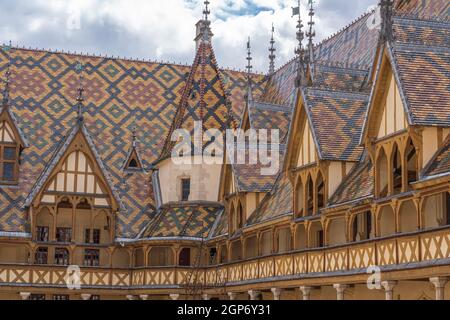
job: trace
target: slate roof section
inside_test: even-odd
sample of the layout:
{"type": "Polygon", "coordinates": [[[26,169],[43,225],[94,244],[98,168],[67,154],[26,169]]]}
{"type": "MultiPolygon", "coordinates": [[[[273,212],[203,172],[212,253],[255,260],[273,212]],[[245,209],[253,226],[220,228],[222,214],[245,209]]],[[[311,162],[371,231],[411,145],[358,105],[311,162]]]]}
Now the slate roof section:
{"type": "Polygon", "coordinates": [[[303,97],[306,104],[306,110],[321,159],[324,160],[347,161],[359,161],[363,151],[363,147],[359,145],[362,129],[367,111],[369,94],[357,93],[339,92],[312,88],[308,88],[303,91],[303,97]]]}
{"type": "Polygon", "coordinates": [[[249,104],[249,117],[251,128],[256,130],[265,129],[270,130],[274,130],[279,129],[279,134],[280,140],[283,144],[286,139],[290,125],[292,117],[293,112],[293,108],[289,106],[271,104],[255,101],[249,104]]]}
{"type": "Polygon", "coordinates": [[[195,238],[199,239],[204,238],[208,238],[216,221],[224,210],[223,206],[218,203],[173,203],[164,206],[158,214],[145,229],[140,237],[141,239],[156,238],[195,238]]]}
{"type": "Polygon", "coordinates": [[[293,214],[293,189],[291,183],[286,174],[281,173],[278,177],[273,189],[263,200],[259,206],[246,222],[246,227],[248,227],[274,219],[287,215],[293,214]]]}
{"type": "Polygon", "coordinates": [[[441,175],[446,174],[450,174],[450,134],[444,142],[443,145],[440,149],[425,168],[420,176],[424,179],[441,175]]]}
{"type": "Polygon", "coordinates": [[[374,195],[374,168],[369,157],[366,153],[360,162],[359,161],[344,179],[340,186],[332,196],[330,197],[329,204],[333,206],[346,203],[353,201],[370,197],[374,195]]]}

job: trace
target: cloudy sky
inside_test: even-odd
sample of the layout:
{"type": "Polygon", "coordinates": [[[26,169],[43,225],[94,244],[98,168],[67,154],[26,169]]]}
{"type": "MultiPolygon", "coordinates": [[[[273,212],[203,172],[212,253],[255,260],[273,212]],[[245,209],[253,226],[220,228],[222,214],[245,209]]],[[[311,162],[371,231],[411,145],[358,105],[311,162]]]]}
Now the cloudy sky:
{"type": "MultiPolygon", "coordinates": [[[[200,19],[203,8],[203,0],[0,0],[0,42],[6,43],[11,40],[14,45],[115,56],[176,62],[192,64],[194,50],[195,23],[200,19]]],[[[276,29],[277,67],[292,57],[295,45],[295,20],[291,16],[291,7],[296,5],[297,0],[210,0],[214,47],[219,64],[223,67],[240,69],[245,67],[246,38],[251,35],[253,46],[254,66],[257,71],[264,72],[268,70],[268,50],[271,24],[274,23],[276,29]]],[[[372,7],[379,0],[315,0],[317,42],[331,35],[372,7]]],[[[302,16],[308,20],[306,8],[308,1],[302,0],[302,16]]]]}

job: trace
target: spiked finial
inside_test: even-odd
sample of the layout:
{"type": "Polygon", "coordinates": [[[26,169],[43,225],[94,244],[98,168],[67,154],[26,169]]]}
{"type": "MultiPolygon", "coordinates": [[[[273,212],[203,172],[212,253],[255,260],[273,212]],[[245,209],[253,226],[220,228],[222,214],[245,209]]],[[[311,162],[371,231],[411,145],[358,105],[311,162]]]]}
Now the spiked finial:
{"type": "Polygon", "coordinates": [[[209,6],[210,2],[207,0],[205,0],[204,3],[205,7],[203,11],[204,16],[204,20],[207,21],[208,21],[208,17],[210,14],[211,13],[208,6],[209,6]]]}
{"type": "Polygon", "coordinates": [[[276,56],[275,54],[276,50],[274,45],[275,45],[274,35],[275,29],[273,23],[272,25],[272,36],[271,36],[269,52],[270,52],[269,59],[270,62],[269,67],[269,75],[272,75],[275,71],[275,62],[276,56]]]}
{"type": "Polygon", "coordinates": [[[7,52],[8,56],[8,60],[7,69],[5,75],[5,81],[4,79],[5,85],[3,95],[3,106],[5,107],[9,107],[10,103],[10,86],[11,66],[11,57],[9,53],[9,52],[11,48],[11,41],[9,47],[8,46],[4,47],[4,51],[7,52]]]}
{"type": "Polygon", "coordinates": [[[316,34],[314,30],[314,26],[315,24],[314,19],[315,13],[314,11],[313,0],[309,0],[309,5],[310,7],[309,12],[310,20],[308,23],[309,27],[309,31],[307,32],[308,42],[308,53],[306,57],[307,59],[307,63],[312,63],[314,60],[314,43],[313,41],[316,34]]]}
{"type": "Polygon", "coordinates": [[[247,71],[248,91],[247,99],[250,100],[252,99],[252,81],[251,74],[253,67],[251,62],[253,60],[251,52],[251,40],[249,36],[247,44],[247,57],[246,59],[248,63],[246,67],[247,71]]]}
{"type": "Polygon", "coordinates": [[[134,118],[132,128],[132,144],[133,148],[135,148],[137,144],[137,127],[136,118],[134,118]]]}
{"type": "Polygon", "coordinates": [[[298,0],[298,7],[294,8],[293,9],[293,16],[299,15],[298,16],[297,30],[298,29],[296,36],[298,42],[298,46],[296,49],[295,53],[298,55],[299,59],[303,61],[303,56],[304,52],[303,45],[303,41],[305,37],[305,35],[303,31],[303,26],[304,28],[303,22],[301,18],[301,4],[300,0],[298,0]]]}
{"type": "Polygon", "coordinates": [[[381,0],[380,3],[380,8],[382,21],[382,25],[381,36],[384,41],[392,41],[393,39],[393,0],[381,0]]]}
{"type": "Polygon", "coordinates": [[[84,105],[83,106],[84,100],[84,94],[83,79],[84,81],[83,74],[83,67],[82,63],[78,63],[76,67],[76,69],[79,73],[79,82],[77,92],[78,92],[77,99],[77,119],[80,124],[84,121],[84,117],[83,113],[84,105]]]}

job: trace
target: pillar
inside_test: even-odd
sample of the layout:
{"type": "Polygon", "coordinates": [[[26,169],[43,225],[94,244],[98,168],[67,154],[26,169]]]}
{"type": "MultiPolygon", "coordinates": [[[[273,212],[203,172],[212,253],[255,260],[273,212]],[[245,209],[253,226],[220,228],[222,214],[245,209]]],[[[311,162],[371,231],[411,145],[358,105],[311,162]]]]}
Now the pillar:
{"type": "Polygon", "coordinates": [[[139,295],[140,299],[145,301],[149,299],[147,298],[150,296],[146,295],[140,295],[140,297],[139,295]]]}
{"type": "Polygon", "coordinates": [[[277,300],[275,301],[281,300],[281,295],[283,290],[279,288],[272,288],[271,291],[273,294],[274,300],[277,300]]]}
{"type": "Polygon", "coordinates": [[[259,300],[260,295],[261,297],[261,292],[253,290],[249,290],[251,291],[248,291],[248,293],[250,296],[250,300],[259,300]]]}
{"type": "Polygon", "coordinates": [[[448,279],[447,277],[432,277],[434,278],[430,278],[430,282],[434,285],[436,293],[436,300],[444,300],[444,295],[446,283],[447,283],[448,279]]]}
{"type": "Polygon", "coordinates": [[[397,284],[397,282],[395,281],[384,281],[380,283],[385,290],[385,292],[386,300],[390,301],[394,299],[394,288],[397,284]]]}
{"type": "Polygon", "coordinates": [[[349,286],[347,285],[340,284],[336,284],[332,286],[336,289],[337,293],[337,299],[338,301],[345,300],[345,290],[348,289],[349,286]]]}
{"type": "Polygon", "coordinates": [[[23,292],[19,293],[21,297],[22,300],[29,300],[31,295],[31,293],[26,292],[23,292]]]}
{"type": "Polygon", "coordinates": [[[81,299],[85,301],[87,301],[91,299],[92,295],[90,294],[81,294],[81,299]]]}
{"type": "Polygon", "coordinates": [[[228,292],[229,300],[236,300],[237,296],[237,293],[233,292],[228,292]]]}
{"type": "Polygon", "coordinates": [[[180,295],[178,294],[170,294],[170,299],[174,301],[180,300],[179,299],[180,295]]]}
{"type": "Polygon", "coordinates": [[[312,287],[302,286],[301,285],[300,290],[302,293],[302,298],[305,302],[306,301],[310,300],[311,296],[311,293],[312,287]]]}

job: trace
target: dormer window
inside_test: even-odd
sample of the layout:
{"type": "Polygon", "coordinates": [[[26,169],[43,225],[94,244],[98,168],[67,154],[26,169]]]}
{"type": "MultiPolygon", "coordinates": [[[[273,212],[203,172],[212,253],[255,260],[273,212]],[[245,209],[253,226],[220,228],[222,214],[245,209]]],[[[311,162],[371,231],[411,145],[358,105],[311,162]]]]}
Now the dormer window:
{"type": "Polygon", "coordinates": [[[181,180],[181,201],[185,202],[190,200],[189,199],[191,191],[191,182],[190,178],[186,178],[181,180]]]}
{"type": "Polygon", "coordinates": [[[2,121],[0,125],[0,182],[8,184],[16,183],[18,179],[18,169],[19,149],[19,145],[17,144],[14,132],[11,127],[7,121],[2,121]]]}

